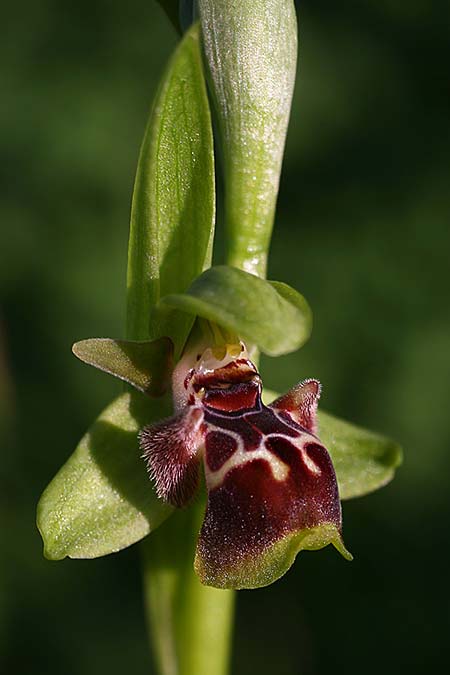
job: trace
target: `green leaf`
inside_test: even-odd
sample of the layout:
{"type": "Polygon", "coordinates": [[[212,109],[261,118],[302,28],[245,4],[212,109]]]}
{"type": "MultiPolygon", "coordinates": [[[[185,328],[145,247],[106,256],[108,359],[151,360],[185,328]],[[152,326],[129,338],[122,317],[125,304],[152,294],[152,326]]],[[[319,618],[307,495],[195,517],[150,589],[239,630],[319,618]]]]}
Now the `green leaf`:
{"type": "MultiPolygon", "coordinates": [[[[395,469],[402,463],[402,451],[400,446],[395,442],[383,436],[352,424],[319,410],[318,415],[318,435],[329,452],[336,472],[341,500],[362,496],[383,487],[394,477],[395,469]]],[[[265,388],[262,395],[266,406],[281,395],[265,388]]]]}
{"type": "Polygon", "coordinates": [[[174,341],[176,359],[192,326],[192,317],[170,310],[154,309],[161,295],[184,292],[198,275],[210,265],[215,212],[214,156],[210,114],[199,44],[199,26],[193,26],[186,34],[176,50],[161,83],[144,137],[136,177],[132,207],[128,260],[127,337],[136,340],[154,339],[167,335],[174,341]]]}
{"type": "Polygon", "coordinates": [[[318,417],[319,437],[327,448],[332,459],[338,480],[340,496],[343,500],[364,495],[380,488],[392,480],[396,469],[402,462],[402,452],[400,446],[392,440],[339,419],[327,413],[319,412],[318,417]]]}
{"type": "Polygon", "coordinates": [[[227,235],[228,264],[264,277],[277,197],[282,159],[295,79],[297,50],[297,25],[293,0],[197,0],[202,30],[204,50],[213,102],[217,116],[224,166],[225,194],[225,223],[227,235]]]}
{"type": "Polygon", "coordinates": [[[160,338],[160,340],[140,342],[117,340],[106,338],[93,338],[80,341],[74,344],[72,348],[73,353],[82,361],[118,378],[129,383],[144,393],[154,396],[161,396],[169,389],[171,382],[170,376],[173,366],[173,344],[169,338],[160,338]]]}
{"type": "Polygon", "coordinates": [[[310,309],[305,298],[284,283],[267,281],[235,268],[226,266],[216,266],[209,269],[196,279],[186,293],[166,296],[162,299],[162,303],[214,322],[237,334],[238,336],[261,349],[264,353],[274,356],[291,352],[299,348],[308,338],[311,332],[312,318],[310,309]]]}
{"type": "Polygon", "coordinates": [[[171,513],[172,509],[157,498],[140,455],[137,433],[144,425],[168,415],[170,408],[168,402],[162,399],[149,399],[135,392],[123,394],[108,406],[90,428],[72,455],[45,490],[38,505],[37,523],[44,542],[44,555],[49,559],[58,560],[68,556],[72,558],[93,558],[120,550],[138,541],[152,531],[171,513]]]}

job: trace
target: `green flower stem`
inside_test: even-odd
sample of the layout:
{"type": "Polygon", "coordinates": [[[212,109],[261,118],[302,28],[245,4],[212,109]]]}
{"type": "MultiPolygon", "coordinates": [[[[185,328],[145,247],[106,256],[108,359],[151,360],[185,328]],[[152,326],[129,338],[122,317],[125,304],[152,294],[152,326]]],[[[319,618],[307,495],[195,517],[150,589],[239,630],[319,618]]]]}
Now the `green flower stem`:
{"type": "Polygon", "coordinates": [[[179,511],[153,534],[142,543],[145,595],[150,636],[159,673],[163,675],[224,675],[228,672],[234,609],[234,593],[203,586],[194,573],[192,563],[195,549],[197,533],[203,519],[204,503],[196,503],[193,507],[179,511]]]}

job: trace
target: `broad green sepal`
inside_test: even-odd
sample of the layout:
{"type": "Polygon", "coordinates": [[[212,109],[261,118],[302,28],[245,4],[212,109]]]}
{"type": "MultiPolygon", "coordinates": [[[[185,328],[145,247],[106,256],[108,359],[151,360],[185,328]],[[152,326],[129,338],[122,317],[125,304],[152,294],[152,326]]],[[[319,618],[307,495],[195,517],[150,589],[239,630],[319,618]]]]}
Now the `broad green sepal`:
{"type": "Polygon", "coordinates": [[[201,57],[198,26],[193,26],[179,44],[169,64],[158,91],[144,137],[137,170],[132,205],[128,258],[127,297],[127,337],[134,340],[146,340],[169,336],[174,343],[176,360],[192,327],[192,316],[167,309],[160,311],[156,307],[161,296],[185,291],[196,277],[210,265],[215,216],[215,185],[213,140],[210,113],[201,57]]]}
{"type": "Polygon", "coordinates": [[[303,345],[310,336],[312,324],[312,313],[306,301],[297,291],[282,283],[266,281],[239,269],[227,266],[215,266],[206,271],[194,281],[186,293],[169,295],[161,299],[161,303],[216,323],[233,332],[268,355],[275,356],[294,351],[303,345]]]}
{"type": "Polygon", "coordinates": [[[263,552],[247,556],[232,567],[220,567],[206,566],[198,552],[195,559],[194,567],[202,583],[218,588],[229,589],[252,589],[267,586],[281,578],[291,567],[298,553],[303,550],[320,550],[331,543],[346,560],[353,560],[352,556],[344,546],[341,535],[333,523],[325,523],[317,527],[286,535],[263,552]]]}
{"type": "Polygon", "coordinates": [[[171,409],[168,402],[162,399],[149,399],[138,393],[125,393],[108,406],[89,429],[72,455],[45,490],[38,505],[37,523],[44,542],[44,554],[48,559],[59,560],[67,556],[73,558],[94,558],[118,551],[138,541],[155,529],[172,512],[172,508],[157,498],[140,455],[137,436],[138,430],[143,426],[167,415],[171,409]]]}
{"type": "Polygon", "coordinates": [[[165,337],[154,341],[135,342],[105,338],[95,338],[83,340],[74,344],[72,348],[73,353],[82,361],[122,380],[130,384],[140,391],[151,396],[161,396],[169,389],[171,382],[171,375],[173,367],[173,345],[170,339],[165,337]]]}
{"type": "Polygon", "coordinates": [[[381,435],[364,429],[337,418],[327,413],[318,412],[318,435],[330,453],[337,476],[340,496],[342,500],[365,495],[382,487],[391,481],[397,468],[402,463],[402,451],[400,446],[395,442],[381,435]]]}
{"type": "MultiPolygon", "coordinates": [[[[402,449],[396,442],[384,436],[355,425],[322,411],[318,411],[318,436],[328,450],[335,470],[338,483],[340,499],[343,500],[368,494],[384,486],[392,480],[396,470],[402,463],[402,449]]],[[[268,405],[280,395],[266,388],[263,393],[263,399],[268,405]]]]}
{"type": "Polygon", "coordinates": [[[286,134],[295,79],[297,51],[297,24],[293,0],[197,0],[210,87],[217,117],[220,145],[223,157],[225,190],[225,226],[227,234],[228,263],[264,277],[273,222],[286,134]]]}

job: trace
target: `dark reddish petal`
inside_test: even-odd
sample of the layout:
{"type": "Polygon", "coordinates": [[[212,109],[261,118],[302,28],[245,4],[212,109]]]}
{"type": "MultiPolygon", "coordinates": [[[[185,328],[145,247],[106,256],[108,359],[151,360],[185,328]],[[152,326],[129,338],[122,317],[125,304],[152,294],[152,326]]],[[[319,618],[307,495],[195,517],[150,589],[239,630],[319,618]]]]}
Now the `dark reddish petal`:
{"type": "MultiPolygon", "coordinates": [[[[255,588],[272,583],[288,570],[300,550],[321,548],[331,543],[346,557],[350,556],[343,545],[341,537],[341,511],[335,474],[328,452],[312,435],[304,434],[290,438],[273,434],[265,437],[265,444],[252,454],[237,452],[214,472],[206,464],[206,477],[209,488],[207,509],[198,544],[195,566],[202,583],[221,588],[255,588]]],[[[217,453],[220,438],[216,435],[209,454],[217,453]]]]}
{"type": "Polygon", "coordinates": [[[283,396],[275,400],[270,406],[271,408],[289,413],[292,419],[308,431],[312,433],[316,433],[316,416],[318,401],[320,397],[321,387],[320,382],[314,379],[308,379],[298,384],[283,396]]]}
{"type": "Polygon", "coordinates": [[[194,407],[181,414],[155,425],[146,427],[139,433],[139,439],[142,455],[146,462],[149,473],[155,485],[157,495],[174,506],[181,507],[188,503],[195,493],[199,482],[199,469],[200,465],[199,452],[203,442],[203,435],[201,429],[203,414],[199,407],[194,407]]]}

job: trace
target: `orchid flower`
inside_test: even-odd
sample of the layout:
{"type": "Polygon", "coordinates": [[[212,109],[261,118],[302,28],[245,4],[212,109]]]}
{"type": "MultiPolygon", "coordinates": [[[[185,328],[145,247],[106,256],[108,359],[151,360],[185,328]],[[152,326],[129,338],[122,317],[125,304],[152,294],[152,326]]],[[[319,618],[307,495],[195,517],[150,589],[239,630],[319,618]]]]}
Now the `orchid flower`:
{"type": "MultiPolygon", "coordinates": [[[[330,455],[318,434],[317,409],[321,386],[316,379],[306,379],[267,406],[262,401],[262,380],[245,344],[238,336],[208,321],[197,320],[182,356],[172,371],[171,384],[174,415],[141,428],[138,435],[141,453],[149,474],[149,490],[153,487],[159,500],[175,508],[186,508],[201,490],[203,479],[207,490],[206,510],[198,539],[194,567],[202,583],[219,588],[254,588],[272,583],[288,570],[300,550],[316,550],[331,543],[346,559],[352,559],[342,541],[342,521],[337,478],[330,455]]],[[[161,396],[167,386],[166,374],[172,367],[172,344],[170,339],[164,338],[153,342],[143,343],[92,339],[74,345],[74,353],[82,360],[122,379],[151,396],[161,396]],[[147,378],[143,370],[153,357],[160,369],[147,378]]]]}
{"type": "Polygon", "coordinates": [[[197,351],[198,347],[184,356],[174,371],[173,384],[175,416],[147,427],[140,432],[140,445],[158,496],[176,507],[186,506],[198,492],[202,464],[208,495],[206,511],[197,546],[195,569],[202,582],[216,587],[251,588],[271,584],[290,567],[300,549],[319,549],[331,542],[346,558],[351,558],[341,540],[341,509],[335,472],[329,454],[317,436],[316,410],[320,392],[320,383],[312,378],[302,382],[268,406],[263,404],[261,378],[242,341],[197,351]]]}

